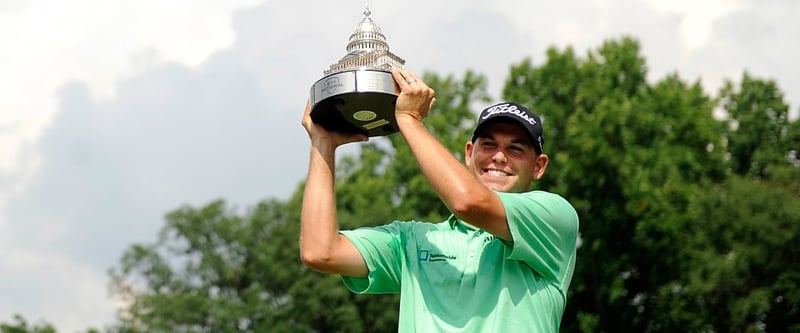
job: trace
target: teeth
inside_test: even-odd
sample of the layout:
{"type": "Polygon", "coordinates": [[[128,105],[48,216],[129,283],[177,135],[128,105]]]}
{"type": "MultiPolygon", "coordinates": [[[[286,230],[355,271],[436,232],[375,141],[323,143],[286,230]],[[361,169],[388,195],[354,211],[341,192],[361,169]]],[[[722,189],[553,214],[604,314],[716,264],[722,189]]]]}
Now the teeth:
{"type": "Polygon", "coordinates": [[[506,176],[509,175],[505,172],[497,170],[488,170],[487,173],[494,176],[506,176]]]}

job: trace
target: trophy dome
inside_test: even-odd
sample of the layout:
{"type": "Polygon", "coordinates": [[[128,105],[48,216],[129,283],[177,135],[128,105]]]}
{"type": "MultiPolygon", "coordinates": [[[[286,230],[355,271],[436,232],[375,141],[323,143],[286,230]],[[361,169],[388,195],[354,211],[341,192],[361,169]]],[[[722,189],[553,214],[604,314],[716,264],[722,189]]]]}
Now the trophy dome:
{"type": "Polygon", "coordinates": [[[381,31],[380,27],[370,18],[371,12],[367,6],[364,11],[362,20],[357,24],[355,30],[351,35],[347,47],[347,51],[350,53],[358,53],[361,51],[371,52],[372,51],[388,51],[389,48],[385,37],[381,31]]]}
{"type": "Polygon", "coordinates": [[[337,63],[330,66],[324,73],[326,75],[333,73],[349,70],[358,69],[375,69],[388,70],[393,67],[401,68],[405,61],[390,51],[386,38],[379,27],[370,16],[371,12],[367,4],[365,7],[361,21],[356,25],[355,30],[350,36],[346,49],[348,53],[337,63]]]}

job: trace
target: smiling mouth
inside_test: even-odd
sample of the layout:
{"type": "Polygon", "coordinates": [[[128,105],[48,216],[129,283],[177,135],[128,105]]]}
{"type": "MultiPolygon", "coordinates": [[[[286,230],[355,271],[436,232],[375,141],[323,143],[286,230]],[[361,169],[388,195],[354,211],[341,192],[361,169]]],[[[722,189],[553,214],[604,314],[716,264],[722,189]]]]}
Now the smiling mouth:
{"type": "Polygon", "coordinates": [[[512,175],[508,173],[500,170],[490,169],[484,169],[484,172],[492,176],[509,176],[512,175]]]}

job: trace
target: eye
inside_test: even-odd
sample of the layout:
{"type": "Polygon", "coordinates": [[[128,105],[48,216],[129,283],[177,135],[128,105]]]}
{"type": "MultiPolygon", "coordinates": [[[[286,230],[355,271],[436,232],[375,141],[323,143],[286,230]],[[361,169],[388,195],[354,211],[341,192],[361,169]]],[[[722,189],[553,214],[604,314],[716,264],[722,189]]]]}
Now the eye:
{"type": "Polygon", "coordinates": [[[492,141],[485,140],[481,142],[481,146],[487,148],[492,148],[497,147],[497,145],[496,143],[492,141]]]}
{"type": "Polygon", "coordinates": [[[508,150],[514,153],[518,153],[520,154],[524,153],[524,148],[520,146],[514,145],[508,147],[508,150]]]}

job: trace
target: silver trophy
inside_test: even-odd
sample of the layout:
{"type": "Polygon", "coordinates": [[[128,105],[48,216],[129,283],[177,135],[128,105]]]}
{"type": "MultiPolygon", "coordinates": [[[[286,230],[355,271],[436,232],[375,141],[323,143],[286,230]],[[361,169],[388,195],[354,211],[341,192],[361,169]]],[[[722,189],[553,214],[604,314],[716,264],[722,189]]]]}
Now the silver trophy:
{"type": "Polygon", "coordinates": [[[340,60],[324,71],[324,76],[312,85],[310,92],[311,114],[312,120],[329,130],[351,133],[361,133],[371,136],[384,136],[398,131],[394,110],[395,104],[399,90],[390,71],[392,67],[401,68],[405,61],[390,51],[386,39],[381,30],[370,17],[371,13],[367,5],[363,17],[350,37],[346,49],[348,53],[340,60]]]}

